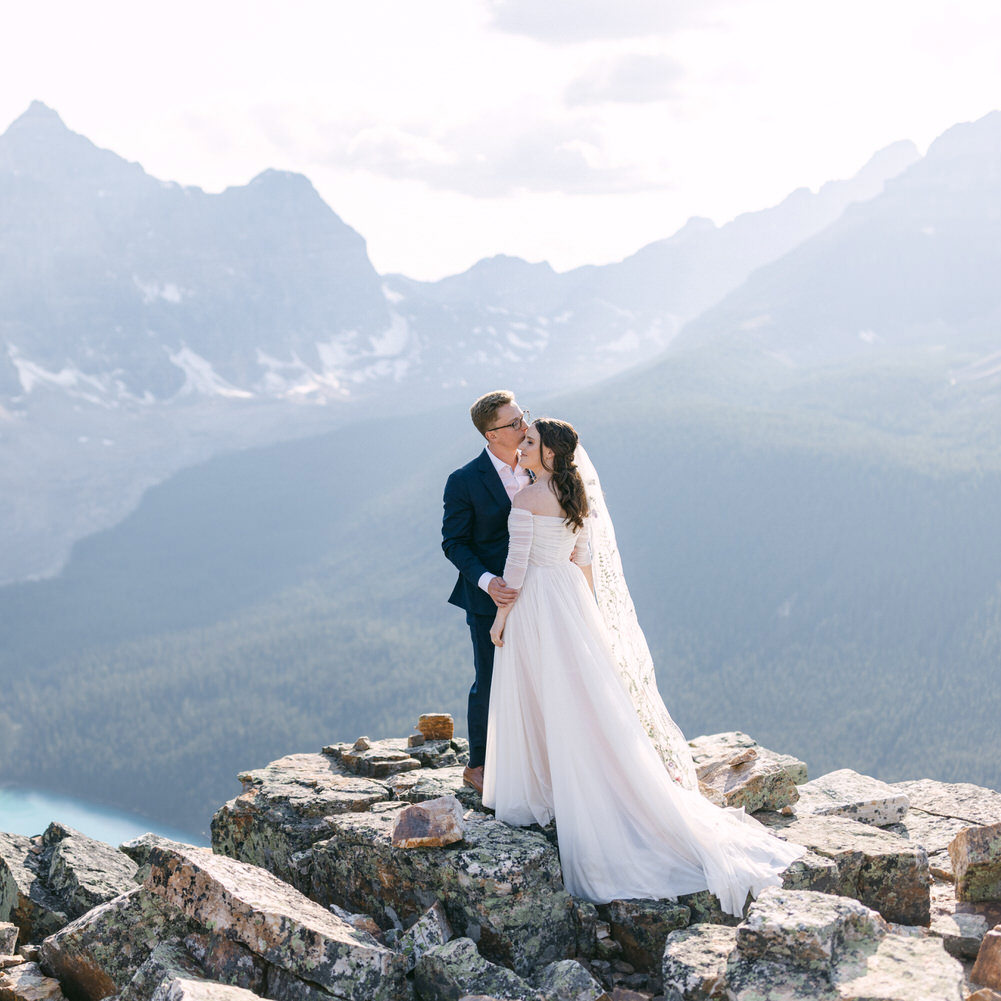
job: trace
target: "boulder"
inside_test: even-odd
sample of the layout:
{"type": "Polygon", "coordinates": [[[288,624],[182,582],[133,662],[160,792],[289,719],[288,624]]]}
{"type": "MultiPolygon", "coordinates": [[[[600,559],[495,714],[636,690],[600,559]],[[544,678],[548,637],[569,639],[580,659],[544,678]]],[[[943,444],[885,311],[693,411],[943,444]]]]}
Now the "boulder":
{"type": "Polygon", "coordinates": [[[17,926],[10,922],[0,921],[0,955],[11,955],[16,952],[18,935],[18,930],[17,926]]]}
{"type": "Polygon", "coordinates": [[[463,783],[462,774],[464,769],[461,765],[432,770],[424,769],[397,774],[386,779],[384,783],[391,793],[394,799],[412,803],[416,803],[445,796],[455,796],[465,809],[480,809],[482,805],[479,795],[471,788],[463,783]]]}
{"type": "Polygon", "coordinates": [[[55,975],[74,998],[95,1001],[123,990],[160,942],[167,940],[180,940],[195,929],[181,912],[137,886],[130,891],[90,910],[42,942],[40,952],[43,967],[55,975]]]}
{"type": "Polygon", "coordinates": [[[942,817],[948,817],[966,821],[966,826],[979,826],[1001,823],[1001,794],[993,790],[967,783],[946,783],[928,779],[895,783],[891,786],[908,796],[912,808],[942,817]]]}
{"type": "Polygon", "coordinates": [[[940,816],[915,809],[912,804],[904,820],[885,829],[924,847],[928,856],[930,872],[938,878],[952,881],[954,877],[951,859],[948,852],[948,845],[959,831],[969,826],[968,822],[956,818],[940,816]]]}
{"type": "Polygon", "coordinates": [[[238,987],[195,978],[178,977],[165,980],[153,994],[151,1001],[256,1001],[257,995],[238,987]]]}
{"type": "Polygon", "coordinates": [[[180,849],[157,846],[151,854],[151,869],[144,888],[184,914],[191,921],[242,944],[267,962],[350,1001],[391,998],[402,992],[406,961],[364,932],[359,931],[265,870],[197,848],[180,849]]]}
{"type": "Polygon", "coordinates": [[[36,963],[26,963],[0,971],[0,1001],[66,1001],[58,980],[45,975],[36,963]]]}
{"type": "Polygon", "coordinates": [[[428,740],[451,740],[454,734],[454,722],[451,714],[423,714],[418,718],[417,730],[428,740]]]}
{"type": "Polygon", "coordinates": [[[143,883],[149,871],[149,860],[153,848],[158,845],[181,845],[183,844],[150,832],[148,832],[119,844],[119,850],[129,857],[137,866],[133,878],[136,883],[143,883]]]}
{"type": "Polygon", "coordinates": [[[257,994],[262,993],[267,972],[267,964],[247,947],[212,930],[188,934],[183,942],[187,951],[198,963],[205,975],[211,979],[250,990],[257,994]]]}
{"type": "Polygon", "coordinates": [[[666,940],[662,960],[662,990],[668,1001],[727,1001],[726,981],[727,959],[736,947],[737,929],[713,924],[698,924],[686,929],[672,932],[666,940]]]}
{"type": "Polygon", "coordinates": [[[440,740],[425,740],[423,744],[409,748],[409,754],[421,763],[422,767],[428,769],[437,769],[468,764],[468,744],[465,740],[453,738],[440,740]]]}
{"type": "Polygon", "coordinates": [[[611,936],[621,945],[623,958],[636,969],[656,973],[658,982],[667,937],[672,932],[686,927],[690,923],[691,911],[688,907],[666,900],[651,900],[631,899],[613,901],[598,912],[609,921],[611,936]]]}
{"type": "Polygon", "coordinates": [[[682,906],[687,907],[690,913],[690,924],[707,923],[735,926],[739,923],[740,918],[723,911],[718,898],[707,889],[690,894],[679,895],[677,903],[682,906]]]}
{"type": "Polygon", "coordinates": [[[63,927],[70,919],[63,902],[46,886],[39,869],[42,848],[30,838],[14,834],[0,833],[0,921],[10,922],[17,926],[23,941],[37,941],[63,927]]]}
{"type": "Polygon", "coordinates": [[[46,850],[40,857],[40,865],[47,865],[46,882],[49,888],[65,904],[65,911],[71,918],[75,918],[96,906],[132,889],[135,885],[134,879],[138,866],[130,857],[116,848],[58,824],[51,824],[41,838],[46,850]]]}
{"type": "Polygon", "coordinates": [[[581,964],[574,960],[568,959],[548,964],[535,978],[535,984],[546,1001],[609,1001],[609,997],[604,988],[581,964]]]}
{"type": "Polygon", "coordinates": [[[393,738],[369,742],[366,737],[365,745],[340,743],[323,747],[323,754],[328,756],[343,769],[352,774],[372,778],[384,778],[397,773],[420,768],[422,763],[410,754],[423,749],[419,748],[408,749],[406,740],[393,738]]]}
{"type": "Polygon", "coordinates": [[[946,951],[960,959],[976,959],[982,940],[991,927],[1001,921],[1001,904],[987,904],[956,901],[952,884],[937,881],[931,887],[931,916],[930,933],[942,940],[946,951]]]}
{"type": "Polygon", "coordinates": [[[489,962],[479,954],[473,941],[467,938],[458,938],[444,945],[431,949],[417,961],[414,977],[414,988],[418,1001],[456,1001],[467,994],[481,994],[512,1001],[545,1001],[541,993],[509,969],[489,962]]]}
{"type": "Polygon", "coordinates": [[[464,840],[463,807],[454,796],[445,796],[440,798],[406,806],[397,813],[392,834],[392,845],[398,848],[441,847],[464,840]]]}
{"type": "Polygon", "coordinates": [[[782,874],[784,889],[809,890],[826,893],[837,893],[839,885],[839,868],[837,862],[813,851],[808,851],[805,855],[793,862],[782,874]]]}
{"type": "Polygon", "coordinates": [[[852,897],[881,913],[888,921],[909,925],[928,925],[930,920],[930,890],[931,880],[926,853],[922,847],[886,830],[845,818],[832,816],[814,816],[792,819],[773,814],[760,817],[767,826],[779,831],[787,840],[804,845],[815,854],[832,860],[837,867],[837,879],[832,891],[842,896],[852,897]]]}
{"type": "Polygon", "coordinates": [[[178,940],[164,940],[156,945],[129,982],[118,996],[118,1001],[150,1001],[153,995],[164,981],[177,978],[186,978],[204,979],[202,969],[178,940]]]}
{"type": "Polygon", "coordinates": [[[453,936],[453,932],[441,904],[437,900],[399,939],[396,948],[406,959],[408,972],[412,971],[420,957],[433,948],[446,944],[453,936]]]}
{"type": "Polygon", "coordinates": [[[970,976],[973,983],[986,987],[1001,990],[1001,925],[999,925],[986,934],[983,940],[970,976]]]}
{"type": "Polygon", "coordinates": [[[547,963],[574,955],[576,934],[573,898],[564,890],[558,856],[551,844],[537,831],[509,826],[479,812],[465,817],[465,840],[441,849],[394,849],[390,836],[403,803],[386,803],[366,813],[345,814],[331,818],[332,837],[314,846],[311,859],[311,896],[324,904],[334,903],[372,915],[383,929],[413,921],[439,900],[455,933],[473,940],[486,958],[526,975],[547,963]]]}
{"type": "Polygon", "coordinates": [[[796,967],[830,978],[835,965],[847,951],[856,948],[861,941],[877,942],[889,932],[888,924],[881,916],[854,899],[809,891],[799,891],[770,887],[764,890],[750,907],[747,917],[737,929],[736,945],[741,955],[746,960],[762,960],[796,967]]]}
{"type": "Polygon", "coordinates": [[[690,742],[698,778],[710,799],[732,807],[743,807],[749,812],[780,809],[798,800],[797,783],[807,781],[806,765],[792,757],[775,753],[759,745],[747,735],[739,732],[730,732],[698,737],[690,742]]]}
{"type": "Polygon", "coordinates": [[[957,833],[948,847],[955,875],[955,893],[958,900],[975,902],[994,901],[1001,902],[1001,822],[995,824],[965,828],[957,833]]]}
{"type": "Polygon", "coordinates": [[[296,754],[277,760],[260,769],[241,773],[239,778],[243,785],[243,793],[223,806],[211,821],[213,851],[266,869],[303,890],[299,873],[292,860],[296,854],[307,850],[316,842],[329,837],[332,830],[331,818],[344,813],[369,810],[373,804],[389,799],[391,794],[384,784],[346,773],[331,757],[320,754],[296,754]]]}
{"type": "Polygon", "coordinates": [[[817,815],[830,815],[843,816],[879,827],[886,827],[900,822],[908,812],[909,802],[907,795],[874,778],[848,769],[840,769],[804,783],[798,787],[799,799],[795,806],[796,816],[817,815]]]}

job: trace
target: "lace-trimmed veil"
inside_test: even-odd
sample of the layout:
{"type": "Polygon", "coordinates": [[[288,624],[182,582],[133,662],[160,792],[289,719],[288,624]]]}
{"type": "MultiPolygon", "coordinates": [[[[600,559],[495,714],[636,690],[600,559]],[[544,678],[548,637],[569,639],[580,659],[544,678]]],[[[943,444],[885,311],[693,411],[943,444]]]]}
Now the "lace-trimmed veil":
{"type": "Polygon", "coordinates": [[[657,687],[653,662],[625,580],[611,518],[607,510],[596,470],[583,446],[578,444],[575,453],[575,461],[584,483],[588,500],[592,567],[596,599],[608,632],[620,676],[627,687],[638,715],[672,779],[687,789],[699,790],[691,751],[683,734],[670,716],[657,687]]]}

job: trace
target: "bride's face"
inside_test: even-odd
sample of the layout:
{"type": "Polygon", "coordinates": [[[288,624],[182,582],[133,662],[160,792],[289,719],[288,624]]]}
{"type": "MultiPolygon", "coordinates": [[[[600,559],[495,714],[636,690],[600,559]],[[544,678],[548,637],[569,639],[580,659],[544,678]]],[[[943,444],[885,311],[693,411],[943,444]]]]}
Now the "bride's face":
{"type": "MultiPolygon", "coordinates": [[[[537,427],[534,424],[528,428],[519,450],[519,463],[522,468],[537,473],[544,469],[541,459],[541,441],[537,427]]],[[[552,450],[546,449],[551,466],[552,450]]]]}

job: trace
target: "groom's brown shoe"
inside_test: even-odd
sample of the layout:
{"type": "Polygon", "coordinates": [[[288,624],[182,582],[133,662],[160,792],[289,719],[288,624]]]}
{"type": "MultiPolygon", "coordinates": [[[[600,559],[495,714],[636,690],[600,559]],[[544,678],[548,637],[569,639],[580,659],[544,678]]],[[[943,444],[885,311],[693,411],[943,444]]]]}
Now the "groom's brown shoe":
{"type": "Polygon", "coordinates": [[[473,788],[482,798],[483,790],[483,767],[479,766],[475,768],[471,768],[467,765],[464,769],[462,777],[464,785],[473,788]]]}

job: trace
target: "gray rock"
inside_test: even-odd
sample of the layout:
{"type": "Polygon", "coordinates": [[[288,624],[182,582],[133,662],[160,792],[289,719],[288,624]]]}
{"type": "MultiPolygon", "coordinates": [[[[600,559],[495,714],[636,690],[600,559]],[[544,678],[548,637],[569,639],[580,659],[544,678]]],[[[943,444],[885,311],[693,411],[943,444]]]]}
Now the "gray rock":
{"type": "Polygon", "coordinates": [[[42,965],[56,976],[73,997],[96,1001],[123,990],[160,941],[182,939],[194,929],[182,913],[146,892],[141,886],[92,909],[43,941],[40,949],[42,965]]]}
{"type": "Polygon", "coordinates": [[[204,979],[204,972],[197,963],[178,940],[166,940],[158,943],[130,981],[119,994],[119,1001],[150,1001],[153,995],[164,981],[178,977],[204,979]]]}
{"type": "Polygon", "coordinates": [[[604,988],[581,964],[571,959],[550,963],[535,977],[535,984],[547,1001],[609,1001],[609,997],[604,988]]]}
{"type": "Polygon", "coordinates": [[[838,895],[852,897],[878,911],[889,921],[911,925],[927,925],[930,920],[930,893],[931,877],[924,848],[888,831],[842,817],[816,816],[793,819],[770,813],[759,818],[790,841],[804,845],[815,854],[832,860],[838,868],[837,882],[833,889],[838,895]]]}
{"type": "Polygon", "coordinates": [[[200,979],[179,977],[164,980],[152,996],[151,1001],[256,1001],[258,996],[242,988],[200,979]]]}
{"type": "Polygon", "coordinates": [[[132,889],[135,885],[134,879],[138,866],[130,857],[112,846],[78,833],[50,825],[42,841],[51,847],[47,876],[48,887],[65,903],[65,911],[71,918],[75,918],[96,906],[132,889]]]}
{"type": "Polygon", "coordinates": [[[394,774],[420,768],[422,763],[413,755],[424,750],[424,747],[408,748],[406,739],[393,738],[369,742],[367,747],[359,747],[355,744],[339,743],[323,747],[323,754],[328,756],[346,771],[360,776],[372,778],[384,778],[394,774]]]}
{"type": "Polygon", "coordinates": [[[212,845],[214,851],[266,869],[305,891],[294,857],[332,834],[332,819],[341,813],[369,810],[373,804],[389,799],[390,793],[384,784],[346,773],[331,757],[320,754],[296,754],[280,759],[260,769],[241,773],[239,777],[244,787],[243,793],[223,806],[212,820],[212,845]]]}
{"type": "Polygon", "coordinates": [[[420,957],[433,948],[446,944],[453,936],[453,932],[440,902],[436,901],[399,939],[396,948],[406,959],[408,972],[412,971],[420,957]]]}
{"type": "Polygon", "coordinates": [[[0,955],[12,955],[16,952],[18,935],[19,932],[17,926],[10,922],[2,921],[0,924],[0,955]]]}
{"type": "Polygon", "coordinates": [[[636,969],[646,972],[654,972],[658,983],[666,939],[673,931],[684,928],[690,923],[691,911],[687,906],[664,900],[648,900],[632,899],[611,901],[606,908],[599,909],[599,913],[608,920],[612,937],[620,944],[624,959],[636,969]]]}
{"type": "Polygon", "coordinates": [[[190,955],[196,960],[206,976],[213,980],[248,989],[257,994],[262,993],[268,968],[266,962],[245,946],[213,931],[209,930],[202,933],[191,933],[184,938],[184,945],[190,955]]]}
{"type": "Polygon", "coordinates": [[[826,774],[799,786],[800,799],[795,806],[796,816],[817,815],[832,815],[843,816],[879,827],[885,827],[901,822],[909,809],[909,800],[905,794],[876,779],[849,769],[842,769],[826,774]]]}
{"type": "Polygon", "coordinates": [[[749,812],[764,810],[778,810],[797,801],[799,794],[796,787],[797,781],[806,781],[806,766],[795,758],[778,754],[760,746],[751,738],[739,731],[698,737],[690,742],[698,778],[711,798],[731,807],[744,807],[749,812]]]}
{"type": "Polygon", "coordinates": [[[837,893],[839,884],[839,869],[836,861],[809,850],[805,855],[793,862],[783,873],[783,889],[810,890],[825,893],[837,893]]]}
{"type": "Polygon", "coordinates": [[[9,921],[17,926],[24,941],[38,941],[62,927],[70,920],[63,902],[47,888],[39,870],[43,847],[27,837],[14,834],[0,833],[0,921],[9,921]]]}
{"type": "Polygon", "coordinates": [[[713,924],[698,924],[687,929],[671,932],[666,941],[662,961],[663,992],[668,1001],[727,1001],[726,984],[727,960],[736,947],[737,929],[713,924]]]}
{"type": "Polygon", "coordinates": [[[976,959],[985,934],[993,927],[1001,922],[1001,904],[956,901],[953,885],[937,881],[931,888],[931,924],[929,930],[931,934],[942,939],[946,951],[959,959],[976,959]]]}
{"type": "Polygon", "coordinates": [[[359,931],[265,870],[197,848],[171,848],[158,845],[151,854],[151,871],[144,888],[184,913],[192,921],[240,943],[268,962],[350,1001],[366,1001],[395,997],[402,991],[406,961],[364,932],[359,931]]]}
{"type": "Polygon", "coordinates": [[[384,784],[396,799],[412,803],[416,803],[449,795],[455,796],[465,809],[481,809],[481,801],[479,795],[462,781],[463,766],[459,765],[452,767],[445,767],[430,771],[425,769],[401,773],[391,776],[384,780],[384,784]]]}
{"type": "Polygon", "coordinates": [[[908,796],[912,808],[943,817],[950,817],[966,821],[966,825],[987,825],[1001,822],[1001,794],[993,790],[967,783],[946,783],[928,779],[894,783],[892,787],[908,796]]]}
{"type": "Polygon", "coordinates": [[[473,941],[467,938],[458,938],[444,945],[431,949],[417,963],[414,976],[415,995],[419,1001],[456,1001],[467,994],[481,994],[513,1001],[544,1001],[541,994],[526,981],[507,968],[489,962],[479,954],[473,941]]]}
{"type": "Polygon", "coordinates": [[[952,880],[954,876],[951,859],[948,852],[948,846],[957,832],[969,826],[968,821],[950,817],[944,817],[916,809],[912,805],[906,817],[900,822],[887,828],[890,832],[898,834],[924,847],[928,856],[930,870],[937,878],[952,880]]]}
{"type": "Polygon", "coordinates": [[[316,985],[303,980],[278,967],[269,967],[263,996],[273,1001],[333,1001],[334,996],[316,985]]]}
{"type": "Polygon", "coordinates": [[[484,956],[525,975],[550,962],[572,956],[576,939],[573,900],[564,888],[557,852],[540,832],[509,826],[479,812],[465,816],[465,841],[444,848],[396,849],[390,841],[396,815],[405,804],[388,803],[366,813],[345,814],[331,818],[333,836],[313,847],[311,896],[324,904],[334,903],[372,915],[382,927],[415,920],[436,901],[440,901],[455,933],[477,942],[484,956]]]}
{"type": "Polygon", "coordinates": [[[427,739],[421,744],[407,748],[409,754],[421,763],[422,768],[437,769],[458,766],[464,766],[468,761],[468,744],[465,740],[452,738],[437,740],[427,739]]]}
{"type": "Polygon", "coordinates": [[[863,941],[876,942],[888,933],[888,923],[878,914],[853,899],[809,891],[799,891],[770,887],[764,890],[751,906],[746,919],[737,929],[737,947],[744,960],[762,960],[794,966],[830,979],[834,966],[846,951],[856,948],[863,941]]]}
{"type": "Polygon", "coordinates": [[[138,867],[134,877],[136,882],[142,883],[148,873],[149,863],[149,858],[153,848],[159,845],[179,845],[183,844],[150,832],[147,832],[119,845],[119,850],[129,857],[138,867]]]}
{"type": "MultiPolygon", "coordinates": [[[[597,909],[593,903],[574,897],[573,902],[574,921],[576,933],[576,955],[588,959],[595,957],[597,953],[598,937],[598,926],[599,922],[597,909]]],[[[602,921],[605,937],[610,936],[610,927],[602,921]]]]}

